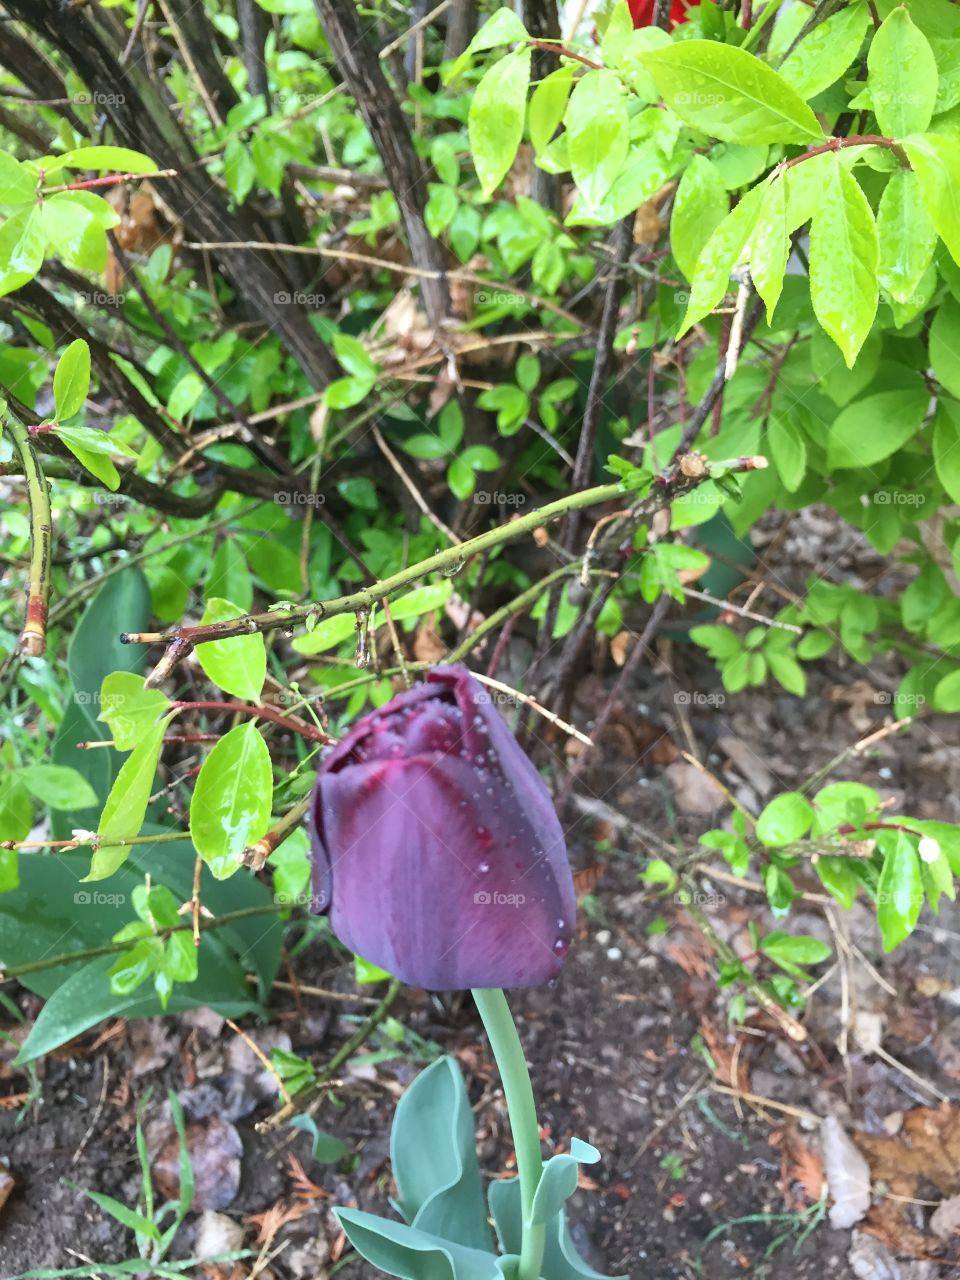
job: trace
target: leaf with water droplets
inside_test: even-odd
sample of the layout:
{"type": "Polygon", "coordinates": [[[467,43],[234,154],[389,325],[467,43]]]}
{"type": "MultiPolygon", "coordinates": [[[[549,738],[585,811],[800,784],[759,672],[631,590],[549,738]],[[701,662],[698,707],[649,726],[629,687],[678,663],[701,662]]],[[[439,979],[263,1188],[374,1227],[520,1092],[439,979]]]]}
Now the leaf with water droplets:
{"type": "Polygon", "coordinates": [[[269,825],[272,803],[273,783],[270,756],[264,740],[252,720],[234,728],[219,741],[208,756],[198,776],[190,808],[190,832],[196,849],[217,879],[225,879],[239,867],[244,849],[264,835],[269,825]]]}
{"type": "Polygon", "coordinates": [[[932,117],[937,93],[938,79],[937,63],[927,38],[914,24],[904,6],[899,6],[891,10],[874,37],[868,53],[868,91],[880,129],[885,135],[897,138],[914,133],[922,133],[928,126],[932,117]]]}
{"type": "Polygon", "coordinates": [[[821,139],[824,134],[812,110],[784,78],[748,51],[708,40],[688,40],[642,55],[641,59],[667,104],[685,123],[723,141],[748,144],[797,142],[802,143],[821,139]]]}
{"type": "Polygon", "coordinates": [[[878,269],[879,247],[876,223],[869,202],[858,184],[834,154],[823,170],[825,180],[820,204],[812,217],[810,237],[810,292],[814,311],[821,326],[839,348],[848,367],[852,367],[873,323],[878,303],[878,269]]]}

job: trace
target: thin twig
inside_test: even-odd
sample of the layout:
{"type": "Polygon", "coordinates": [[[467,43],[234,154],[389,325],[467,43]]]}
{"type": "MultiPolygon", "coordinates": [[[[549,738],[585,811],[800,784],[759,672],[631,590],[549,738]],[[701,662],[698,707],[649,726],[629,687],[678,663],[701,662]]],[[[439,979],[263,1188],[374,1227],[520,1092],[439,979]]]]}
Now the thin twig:
{"type": "Polygon", "coordinates": [[[24,622],[18,642],[18,651],[26,656],[42,657],[46,648],[46,633],[50,587],[50,564],[52,533],[52,518],[48,485],[29,431],[13,414],[6,414],[6,424],[22,466],[28,493],[31,539],[31,547],[27,601],[24,622]]]}
{"type": "Polygon", "coordinates": [[[372,430],[375,441],[389,464],[410,494],[417,506],[436,528],[454,544],[460,544],[462,540],[437,516],[433,512],[389,445],[388,445],[379,428],[375,425],[372,430]]]}

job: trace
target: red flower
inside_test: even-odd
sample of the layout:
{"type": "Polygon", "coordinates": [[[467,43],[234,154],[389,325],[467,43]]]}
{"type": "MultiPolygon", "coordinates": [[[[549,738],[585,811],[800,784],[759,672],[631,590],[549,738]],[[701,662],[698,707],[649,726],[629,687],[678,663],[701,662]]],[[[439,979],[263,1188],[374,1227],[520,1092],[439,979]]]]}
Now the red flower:
{"type": "MultiPolygon", "coordinates": [[[[628,6],[633,21],[634,29],[653,25],[655,0],[628,0],[628,6]]],[[[672,0],[670,11],[670,28],[675,27],[686,20],[688,8],[694,7],[683,0],[672,0]]]]}

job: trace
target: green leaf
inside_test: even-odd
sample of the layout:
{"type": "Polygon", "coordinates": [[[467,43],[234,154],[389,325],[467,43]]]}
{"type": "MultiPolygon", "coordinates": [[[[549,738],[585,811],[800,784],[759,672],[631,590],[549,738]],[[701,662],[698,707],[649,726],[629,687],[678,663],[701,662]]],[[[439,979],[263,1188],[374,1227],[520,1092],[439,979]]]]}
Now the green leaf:
{"type": "Polygon", "coordinates": [[[953,396],[960,397],[960,325],[960,303],[949,293],[940,306],[931,324],[929,338],[929,354],[931,367],[938,380],[953,396]]]}
{"type": "Polygon", "coordinates": [[[806,674],[792,654],[769,649],[764,651],[764,656],[769,666],[771,674],[784,689],[798,697],[805,697],[807,686],[806,674]]]}
{"type": "Polygon", "coordinates": [[[889,952],[911,933],[918,920],[923,901],[923,891],[919,857],[915,841],[900,830],[895,844],[886,855],[877,888],[877,919],[884,951],[889,952]]]}
{"type": "Polygon", "coordinates": [[[326,386],[324,396],[324,403],[331,408],[338,409],[344,409],[352,407],[364,400],[375,384],[375,378],[371,376],[336,379],[326,386]]]}
{"type": "Polygon", "coordinates": [[[866,4],[856,3],[847,6],[818,25],[802,40],[778,68],[779,74],[805,99],[812,98],[836,82],[848,68],[860,49],[870,18],[866,4]]]}
{"type": "Polygon", "coordinates": [[[499,60],[488,69],[474,91],[468,114],[468,131],[476,170],[484,195],[491,195],[511,167],[522,137],[531,66],[531,50],[526,46],[499,60]]]}
{"type": "MultiPolygon", "coordinates": [[[[19,855],[17,849],[7,848],[0,848],[0,893],[5,893],[15,890],[19,887],[19,855]]],[[[0,821],[2,821],[3,815],[2,809],[4,801],[2,791],[0,791],[0,821]]],[[[29,830],[29,818],[27,828],[23,835],[25,836],[29,830]]],[[[19,835],[16,839],[21,839],[24,837],[19,835]]]]}
{"type": "MultiPolygon", "coordinates": [[[[205,642],[196,646],[196,656],[203,670],[211,681],[226,692],[245,700],[258,703],[266,674],[266,648],[263,634],[254,633],[205,642]]],[[[201,623],[207,625],[229,621],[244,616],[244,610],[229,600],[213,597],[207,600],[201,623]]]]}
{"type": "Polygon", "coordinates": [[[42,266],[44,257],[44,240],[42,230],[42,217],[39,207],[34,206],[8,218],[0,229],[0,296],[13,292],[34,277],[42,266]]]}
{"type": "Polygon", "coordinates": [[[810,293],[814,311],[821,326],[838,346],[848,367],[853,365],[873,323],[878,303],[877,273],[879,250],[876,224],[869,202],[858,184],[834,153],[823,167],[824,181],[819,203],[813,215],[810,234],[810,293]]]}
{"type": "Polygon", "coordinates": [[[439,237],[452,221],[459,206],[459,198],[455,189],[449,186],[440,184],[431,184],[429,196],[424,209],[424,221],[430,234],[435,237],[439,237]]]}
{"type": "MultiPolygon", "coordinates": [[[[129,914],[125,908],[148,872],[154,885],[164,883],[180,902],[188,899],[192,891],[194,852],[186,836],[183,841],[133,846],[129,859],[103,887],[78,885],[75,858],[23,858],[21,888],[0,900],[0,964],[27,963],[53,955],[106,945],[129,914]],[[39,915],[32,904],[45,901],[48,909],[39,915]]],[[[161,1013],[160,1002],[152,992],[121,998],[111,992],[106,974],[116,957],[110,955],[88,962],[67,964],[25,975],[22,981],[46,1001],[18,1058],[22,1062],[33,1060],[80,1034],[105,1017],[146,1017],[161,1013]]],[[[174,991],[169,1008],[178,1011],[207,1004],[229,1018],[258,1012],[260,1007],[245,974],[255,968],[261,992],[269,989],[279,961],[283,924],[268,912],[201,935],[199,979],[192,990],[174,991]]],[[[249,907],[271,908],[273,895],[252,875],[241,875],[220,884],[204,869],[201,884],[202,901],[216,916],[249,907]]]]}
{"type": "Polygon", "coordinates": [[[828,466],[832,469],[869,467],[892,454],[914,436],[926,415],[930,396],[922,384],[901,390],[877,393],[855,402],[842,411],[831,427],[828,445],[828,466]]]}
{"type": "Polygon", "coordinates": [[[820,963],[828,959],[832,954],[831,948],[821,941],[812,937],[793,936],[778,932],[774,932],[765,936],[760,942],[759,949],[771,959],[778,963],[785,962],[790,965],[810,965],[820,963]]]}
{"type": "Polygon", "coordinates": [[[531,96],[528,112],[528,128],[530,139],[535,151],[539,154],[552,139],[564,116],[574,80],[574,67],[567,63],[553,71],[541,80],[531,96]]]}
{"type": "Polygon", "coordinates": [[[814,113],[787,81],[755,56],[739,48],[706,40],[685,40],[643,55],[641,59],[667,104],[685,123],[723,141],[752,144],[796,142],[803,143],[824,137],[814,113]]]}
{"type": "Polygon", "coordinates": [[[896,170],[890,177],[881,197],[877,213],[877,226],[879,242],[878,278],[881,289],[898,302],[907,303],[916,295],[922,278],[929,266],[936,246],[937,234],[923,201],[917,175],[911,170],[896,170]]]}
{"type": "Polygon", "coordinates": [[[960,669],[956,669],[943,676],[938,682],[934,690],[933,699],[934,708],[938,711],[950,713],[960,711],[960,669]]]}
{"type": "Polygon", "coordinates": [[[814,812],[808,800],[799,792],[787,792],[776,797],[766,805],[757,819],[756,836],[764,845],[777,846],[786,845],[801,839],[807,832],[813,820],[814,812]]]}
{"type": "Polygon", "coordinates": [[[67,766],[51,764],[31,764],[20,770],[19,776],[26,787],[35,798],[50,808],[60,810],[84,809],[97,804],[98,797],[88,781],[76,770],[67,766]]]}
{"type": "Polygon", "coordinates": [[[151,730],[159,718],[172,704],[161,690],[144,688],[144,677],[130,672],[114,672],[104,678],[100,695],[101,711],[97,719],[108,724],[116,749],[126,751],[132,749],[146,732],[151,730]]]}
{"type": "Polygon", "coordinates": [[[837,857],[819,856],[814,863],[814,869],[826,889],[845,910],[850,910],[856,898],[860,883],[849,859],[837,857]]]}
{"type": "Polygon", "coordinates": [[[251,720],[230,730],[214,747],[205,761],[197,778],[190,808],[190,833],[197,851],[217,879],[224,879],[233,874],[240,865],[244,849],[262,837],[269,827],[273,793],[273,782],[270,755],[263,738],[251,720]]]}
{"type": "MultiPolygon", "coordinates": [[[[552,1280],[608,1280],[605,1276],[591,1268],[577,1253],[562,1213],[558,1213],[546,1226],[546,1242],[541,1275],[552,1280]]],[[[523,1217],[518,1177],[492,1181],[488,1193],[488,1200],[502,1250],[509,1255],[518,1253],[521,1247],[523,1227],[523,1217]]],[[[611,1280],[626,1280],[626,1277],[618,1277],[611,1280]]]]}
{"type": "Polygon", "coordinates": [[[339,614],[325,619],[321,619],[311,631],[292,640],[291,647],[298,653],[310,655],[324,652],[335,647],[354,635],[356,627],[356,621],[353,614],[339,614]]]}
{"type": "Polygon", "coordinates": [[[525,40],[528,34],[521,20],[513,10],[505,6],[498,9],[483,25],[476,33],[465,51],[466,55],[501,45],[525,40]]]}
{"type": "Polygon", "coordinates": [[[955,262],[960,263],[960,142],[951,137],[940,135],[923,135],[903,140],[903,145],[919,183],[921,195],[932,222],[955,262]]]}
{"type": "Polygon", "coordinates": [[[933,425],[933,454],[937,477],[947,494],[954,503],[960,503],[960,405],[941,397],[938,403],[933,425]]]}
{"type": "Polygon", "coordinates": [[[396,1108],[391,1136],[391,1164],[397,1187],[398,1208],[407,1222],[418,1229],[474,1249],[491,1251],[492,1241],[486,1218],[472,1113],[461,1071],[454,1059],[446,1055],[423,1071],[403,1094],[396,1108]]]}
{"type": "Polygon", "coordinates": [[[146,156],[139,152],[127,148],[114,146],[89,146],[72,150],[56,157],[56,166],[62,167],[92,170],[98,172],[126,172],[138,174],[151,174],[157,172],[158,166],[146,156]]]}
{"type": "Polygon", "coordinates": [[[253,583],[243,550],[232,537],[226,537],[220,544],[214,556],[204,583],[205,598],[218,597],[230,600],[244,611],[249,611],[253,603],[253,583]]]}
{"type": "Polygon", "coordinates": [[[592,69],[579,79],[570,98],[564,118],[568,136],[570,167],[573,178],[587,203],[594,207],[606,196],[625,164],[629,145],[629,126],[626,101],[620,81],[612,71],[592,69]]]}
{"type": "Polygon", "coordinates": [[[783,281],[790,252],[790,226],[788,221],[787,188],[784,182],[775,180],[765,186],[759,214],[750,241],[750,273],[757,290],[765,304],[768,323],[770,323],[783,287],[783,281]]]}
{"type": "Polygon", "coordinates": [[[574,1137],[571,1141],[570,1153],[553,1156],[545,1163],[533,1201],[531,1220],[536,1225],[544,1226],[562,1212],[566,1201],[577,1188],[580,1163],[594,1164],[601,1159],[600,1152],[591,1145],[574,1137]]]}
{"type": "Polygon", "coordinates": [[[94,851],[90,869],[84,881],[95,881],[111,876],[130,854],[131,845],[111,845],[110,840],[119,837],[127,838],[137,836],[143,824],[158,764],[163,738],[171,716],[149,729],[122,767],[112,787],[103,809],[98,828],[100,844],[94,851]]]}
{"type": "Polygon", "coordinates": [[[670,244],[672,253],[685,277],[692,280],[699,257],[712,233],[727,215],[729,208],[729,196],[717,169],[705,156],[695,154],[680,180],[674,201],[670,227],[670,244]]]}
{"type": "Polygon", "coordinates": [[[230,138],[224,152],[224,175],[229,191],[238,205],[242,205],[253,186],[256,176],[256,169],[248,144],[238,137],[230,138]]]}
{"type": "Polygon", "coordinates": [[[766,188],[760,186],[749,191],[735,208],[718,224],[701,251],[693,277],[690,296],[685,314],[677,336],[681,337],[693,325],[710,313],[723,300],[728,288],[731,274],[735,267],[747,258],[744,250],[756,224],[766,188]]]}
{"type": "Polygon", "coordinates": [[[503,1280],[503,1273],[494,1254],[485,1250],[470,1249],[399,1222],[381,1218],[359,1210],[339,1208],[334,1211],[348,1239],[357,1252],[379,1269],[402,1280],[503,1280]]]}
{"type": "Polygon", "coordinates": [[[936,60],[926,37],[914,24],[905,6],[901,5],[892,9],[874,36],[868,52],[868,92],[882,134],[896,138],[915,133],[922,133],[930,123],[937,94],[938,74],[936,60]]]}
{"type": "Polygon", "coordinates": [[[799,488],[806,471],[807,454],[805,438],[789,415],[775,413],[770,416],[767,428],[767,434],[771,454],[785,488],[792,493],[799,488]]]}
{"type": "Polygon", "coordinates": [[[17,772],[5,770],[5,775],[0,782],[0,841],[9,841],[18,842],[26,838],[30,831],[32,823],[33,809],[28,791],[17,772]]]}
{"type": "Polygon", "coordinates": [[[154,1222],[110,1196],[102,1193],[91,1191],[83,1187],[67,1182],[68,1185],[79,1191],[122,1225],[139,1234],[154,1240],[159,1240],[159,1231],[154,1222]]]}
{"type": "Polygon", "coordinates": [[[91,362],[88,344],[81,339],[77,339],[68,346],[59,360],[54,377],[53,388],[57,420],[63,421],[72,418],[82,407],[89,391],[91,362]]]}
{"type": "Polygon", "coordinates": [[[454,585],[449,577],[438,582],[425,585],[403,595],[390,602],[391,615],[395,621],[406,621],[417,618],[426,613],[443,607],[450,598],[454,585]]]}
{"type": "Polygon", "coordinates": [[[308,1133],[312,1140],[311,1153],[313,1159],[321,1163],[335,1164],[351,1153],[346,1144],[334,1135],[320,1129],[311,1115],[297,1115],[289,1122],[291,1127],[308,1133]]]}
{"type": "Polygon", "coordinates": [[[24,203],[32,204],[37,198],[37,175],[26,165],[22,164],[6,151],[0,151],[0,205],[14,205],[24,203]]]}

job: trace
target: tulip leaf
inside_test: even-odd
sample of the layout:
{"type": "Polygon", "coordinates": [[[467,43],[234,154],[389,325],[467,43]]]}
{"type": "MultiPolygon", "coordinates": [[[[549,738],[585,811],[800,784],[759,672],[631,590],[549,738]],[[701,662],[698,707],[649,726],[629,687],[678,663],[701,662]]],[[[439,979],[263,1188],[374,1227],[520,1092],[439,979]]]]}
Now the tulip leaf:
{"type": "MultiPolygon", "coordinates": [[[[220,688],[236,697],[255,702],[259,700],[266,673],[266,650],[263,634],[255,633],[205,642],[196,646],[196,656],[208,678],[220,688]]],[[[201,624],[205,625],[230,621],[243,616],[244,610],[229,600],[212,596],[207,600],[201,624]]]]}
{"type": "MultiPolygon", "coordinates": [[[[567,1227],[564,1215],[561,1211],[546,1223],[546,1241],[541,1275],[549,1280],[627,1280],[627,1277],[606,1277],[592,1268],[578,1254],[567,1227]]],[[[489,1205],[501,1246],[509,1255],[519,1251],[522,1231],[522,1219],[519,1178],[492,1181],[488,1194],[489,1205]]]]}
{"type": "Polygon", "coordinates": [[[571,1142],[571,1153],[556,1155],[546,1162],[534,1197],[532,1209],[532,1220],[535,1225],[545,1225],[556,1215],[562,1211],[564,1203],[576,1190],[578,1179],[578,1164],[583,1163],[592,1164],[601,1160],[600,1152],[591,1145],[575,1138],[571,1142]]]}
{"type": "Polygon", "coordinates": [[[479,1167],[476,1156],[473,1117],[460,1068],[452,1057],[443,1057],[422,1072],[402,1096],[396,1110],[391,1136],[391,1157],[400,1211],[412,1226],[471,1248],[490,1250],[492,1241],[486,1218],[479,1167]]]}
{"type": "Polygon", "coordinates": [[[225,879],[239,868],[244,848],[259,839],[268,829],[272,804],[273,784],[270,756],[264,740],[251,720],[232,729],[215,745],[198,775],[190,808],[190,832],[197,852],[209,866],[216,879],[225,879]]]}
{"type": "Polygon", "coordinates": [[[466,1247],[430,1234],[403,1223],[381,1218],[358,1210],[336,1209],[337,1216],[351,1244],[363,1257],[388,1274],[407,1280],[499,1280],[513,1273],[516,1259],[466,1247]]]}

